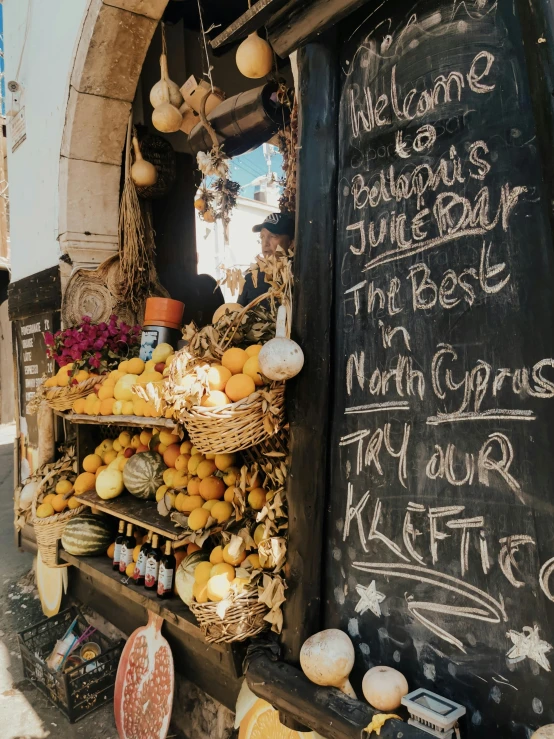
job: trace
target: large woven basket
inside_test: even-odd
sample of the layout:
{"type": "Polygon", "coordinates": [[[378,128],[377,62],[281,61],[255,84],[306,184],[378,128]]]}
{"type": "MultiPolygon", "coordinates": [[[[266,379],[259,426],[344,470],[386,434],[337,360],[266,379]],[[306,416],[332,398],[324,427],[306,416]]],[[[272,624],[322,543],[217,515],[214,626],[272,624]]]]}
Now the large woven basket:
{"type": "Polygon", "coordinates": [[[45,401],[53,410],[62,411],[72,410],[71,409],[75,400],[85,397],[91,393],[96,385],[104,380],[104,376],[96,376],[88,379],[83,382],[76,385],[59,388],[44,388],[43,397],[45,401]]]}
{"type": "Polygon", "coordinates": [[[190,607],[198,622],[207,643],[231,643],[239,641],[243,641],[260,633],[269,627],[269,623],[263,619],[269,610],[265,604],[260,602],[256,591],[246,591],[233,597],[222,619],[217,612],[222,604],[210,602],[201,604],[193,601],[190,607]]]}
{"type": "Polygon", "coordinates": [[[38,548],[40,552],[43,563],[50,567],[67,567],[67,564],[56,564],[58,548],[58,542],[61,538],[65,527],[68,521],[82,513],[87,507],[83,505],[75,509],[65,511],[46,518],[38,518],[36,514],[38,500],[45,485],[54,475],[58,475],[63,471],[63,467],[62,470],[55,470],[45,476],[36,491],[32,504],[32,512],[31,523],[34,529],[38,548]]]}
{"type": "Polygon", "coordinates": [[[284,419],[284,383],[276,383],[271,391],[273,397],[271,404],[258,392],[251,394],[248,398],[228,405],[211,408],[198,406],[188,409],[182,409],[179,414],[179,419],[185,426],[193,444],[201,453],[232,453],[241,451],[264,441],[282,426],[284,419]]]}

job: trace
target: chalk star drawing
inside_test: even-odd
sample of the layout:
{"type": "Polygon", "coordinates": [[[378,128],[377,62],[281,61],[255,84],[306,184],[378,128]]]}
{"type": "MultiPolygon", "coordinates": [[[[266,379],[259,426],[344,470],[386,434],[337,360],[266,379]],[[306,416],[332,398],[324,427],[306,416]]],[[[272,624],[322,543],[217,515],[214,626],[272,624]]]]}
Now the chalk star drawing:
{"type": "Polygon", "coordinates": [[[374,579],[369,586],[365,587],[358,585],[356,586],[356,590],[361,599],[355,607],[355,612],[362,614],[369,610],[378,617],[382,616],[380,605],[380,603],[385,600],[386,596],[376,590],[376,584],[374,579]]]}
{"type": "Polygon", "coordinates": [[[550,664],[545,655],[552,650],[552,646],[540,638],[538,628],[535,624],[534,628],[528,627],[523,627],[522,633],[511,630],[505,635],[510,638],[514,645],[507,654],[507,658],[515,662],[521,661],[527,658],[531,659],[538,663],[544,670],[549,671],[551,670],[550,664]]]}

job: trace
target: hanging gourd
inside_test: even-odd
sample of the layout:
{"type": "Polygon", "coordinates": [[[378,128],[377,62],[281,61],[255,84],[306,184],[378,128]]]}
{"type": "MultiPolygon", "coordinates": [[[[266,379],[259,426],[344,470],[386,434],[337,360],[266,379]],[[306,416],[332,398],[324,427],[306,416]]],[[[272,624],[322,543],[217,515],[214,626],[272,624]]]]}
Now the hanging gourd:
{"type": "Polygon", "coordinates": [[[281,381],[290,379],[299,373],[304,363],[304,355],[300,346],[292,340],[286,337],[286,308],[282,304],[278,309],[276,325],[276,336],[264,345],[258,356],[259,368],[263,375],[272,380],[281,381]]]}
{"type": "Polygon", "coordinates": [[[155,128],[160,131],[166,133],[176,132],[180,129],[183,118],[182,114],[179,109],[184,101],[178,86],[169,79],[167,61],[167,52],[164,26],[162,23],[162,54],[160,58],[161,79],[152,89],[150,95],[150,100],[154,108],[152,116],[152,122],[155,128]]]}
{"type": "Polygon", "coordinates": [[[532,735],[531,739],[554,739],[554,724],[550,724],[544,726],[540,728],[532,735]]]}
{"type": "Polygon", "coordinates": [[[255,30],[241,44],[238,48],[236,54],[236,63],[239,70],[245,77],[255,79],[263,77],[270,73],[273,65],[273,52],[271,47],[268,42],[260,37],[255,30]]]}
{"type": "Polygon", "coordinates": [[[167,56],[163,52],[160,58],[161,78],[152,88],[150,94],[150,103],[154,109],[165,102],[164,91],[164,79],[167,84],[170,104],[179,109],[184,102],[179,86],[169,78],[167,56]]]}
{"type": "Polygon", "coordinates": [[[133,136],[132,141],[135,157],[135,161],[131,168],[131,177],[136,186],[140,187],[147,186],[151,186],[155,184],[157,180],[157,171],[154,165],[143,158],[138,141],[137,137],[133,136]]]}
{"type": "Polygon", "coordinates": [[[355,699],[356,695],[348,679],[354,664],[355,654],[353,645],[349,637],[343,632],[337,629],[327,629],[313,635],[306,640],[301,648],[300,657],[301,668],[308,679],[317,685],[335,687],[350,697],[355,699]]]}
{"type": "Polygon", "coordinates": [[[380,711],[391,711],[397,709],[401,704],[401,700],[409,692],[408,684],[403,674],[392,668],[385,666],[377,666],[367,671],[362,682],[362,689],[364,696],[370,705],[380,711]]]}

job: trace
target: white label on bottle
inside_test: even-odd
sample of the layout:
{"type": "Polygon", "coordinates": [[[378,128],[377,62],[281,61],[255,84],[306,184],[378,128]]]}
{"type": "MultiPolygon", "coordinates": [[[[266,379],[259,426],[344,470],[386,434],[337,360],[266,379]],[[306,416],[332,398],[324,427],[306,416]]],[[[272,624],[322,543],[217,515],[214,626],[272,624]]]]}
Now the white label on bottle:
{"type": "Polygon", "coordinates": [[[149,557],[147,560],[145,574],[145,585],[152,587],[156,583],[158,579],[159,566],[160,562],[153,557],[149,557]]]}
{"type": "Polygon", "coordinates": [[[140,577],[144,577],[146,569],[146,558],[145,551],[141,550],[137,561],[134,573],[134,579],[138,579],[140,577]]]}
{"type": "Polygon", "coordinates": [[[159,569],[158,590],[158,594],[162,595],[164,593],[172,590],[173,585],[173,581],[174,569],[166,569],[162,562],[159,569]]]}
{"type": "Polygon", "coordinates": [[[119,565],[121,554],[122,544],[120,543],[116,543],[115,546],[113,559],[113,563],[119,565]]]}
{"type": "Polygon", "coordinates": [[[133,549],[128,547],[124,542],[121,548],[120,559],[120,565],[119,563],[120,572],[124,572],[129,564],[133,561],[133,549]]]}

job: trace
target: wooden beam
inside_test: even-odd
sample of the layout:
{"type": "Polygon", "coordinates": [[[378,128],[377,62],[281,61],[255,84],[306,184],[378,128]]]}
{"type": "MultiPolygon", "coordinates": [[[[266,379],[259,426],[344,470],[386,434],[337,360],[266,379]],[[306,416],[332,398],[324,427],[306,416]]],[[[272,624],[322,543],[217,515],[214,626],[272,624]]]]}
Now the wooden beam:
{"type": "MultiPolygon", "coordinates": [[[[271,703],[274,707],[329,739],[360,739],[367,736],[362,731],[370,722],[375,714],[380,713],[364,702],[352,699],[334,688],[321,687],[309,681],[301,671],[283,662],[274,662],[263,654],[250,660],[246,672],[246,679],[249,687],[257,696],[271,703]]],[[[381,739],[396,739],[401,736],[405,739],[429,739],[429,734],[404,722],[394,719],[386,722],[381,729],[380,735],[381,739]]],[[[393,712],[407,716],[403,708],[393,712]]]]}
{"type": "Polygon", "coordinates": [[[327,485],[328,423],[331,347],[330,343],[337,170],[336,121],[338,110],[338,88],[335,38],[333,34],[304,48],[299,55],[299,144],[292,336],[303,348],[305,359],[303,371],[287,384],[287,409],[290,426],[291,464],[287,496],[289,508],[289,536],[287,570],[287,599],[284,610],[285,626],[282,639],[287,661],[297,663],[303,641],[320,628],[320,610],[325,489],[327,485]]]}
{"type": "Polygon", "coordinates": [[[217,49],[225,45],[243,38],[264,26],[271,16],[279,10],[288,0],[257,0],[252,6],[221,33],[210,42],[213,49],[217,49]]]}
{"type": "Polygon", "coordinates": [[[291,0],[276,14],[272,17],[267,26],[268,40],[276,53],[282,57],[286,57],[301,46],[312,40],[369,1],[367,0],[314,0],[310,3],[300,2],[296,0],[291,0]]]}
{"type": "Polygon", "coordinates": [[[117,415],[101,416],[102,415],[95,416],[65,412],[55,411],[56,414],[70,423],[77,424],[100,426],[110,425],[123,427],[152,428],[167,429],[171,431],[178,429],[177,423],[172,419],[117,415]]]}

